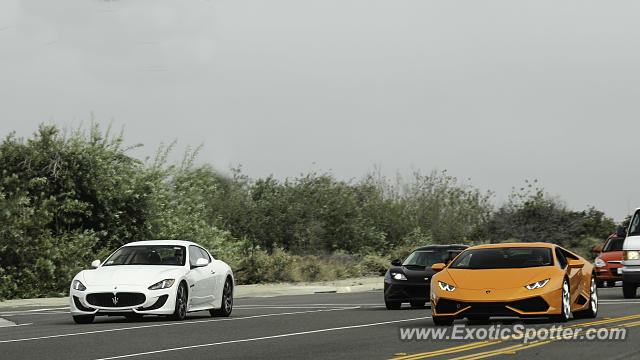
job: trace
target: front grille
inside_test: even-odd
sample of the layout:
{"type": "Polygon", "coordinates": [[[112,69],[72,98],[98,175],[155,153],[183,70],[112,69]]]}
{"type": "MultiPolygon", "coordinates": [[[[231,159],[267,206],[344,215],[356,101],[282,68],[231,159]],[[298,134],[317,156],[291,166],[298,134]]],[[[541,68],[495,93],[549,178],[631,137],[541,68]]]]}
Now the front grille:
{"type": "Polygon", "coordinates": [[[446,314],[454,313],[468,306],[468,305],[462,302],[446,299],[440,299],[436,305],[436,309],[437,313],[446,314]]]}
{"type": "Polygon", "coordinates": [[[122,292],[118,293],[96,293],[90,294],[86,296],[86,301],[90,304],[94,306],[103,307],[127,307],[139,305],[145,302],[146,298],[144,294],[140,293],[122,292]]]}
{"type": "Polygon", "coordinates": [[[429,294],[429,287],[427,286],[407,286],[405,289],[406,294],[410,297],[423,298],[428,298],[429,294]]]}
{"type": "Polygon", "coordinates": [[[541,297],[536,297],[510,302],[462,302],[446,299],[440,299],[436,305],[436,312],[442,314],[448,314],[455,313],[465,308],[470,307],[461,314],[464,315],[483,315],[506,316],[517,316],[518,314],[506,306],[508,306],[523,312],[543,312],[548,310],[549,306],[541,297]]]}
{"type": "Polygon", "coordinates": [[[511,310],[506,307],[507,303],[501,302],[492,303],[494,302],[489,302],[487,303],[468,303],[472,307],[464,312],[465,315],[485,315],[506,316],[510,316],[517,315],[511,310]]]}
{"type": "Polygon", "coordinates": [[[516,301],[507,304],[511,307],[524,312],[543,312],[548,310],[549,306],[547,302],[542,298],[540,296],[516,301]]]}

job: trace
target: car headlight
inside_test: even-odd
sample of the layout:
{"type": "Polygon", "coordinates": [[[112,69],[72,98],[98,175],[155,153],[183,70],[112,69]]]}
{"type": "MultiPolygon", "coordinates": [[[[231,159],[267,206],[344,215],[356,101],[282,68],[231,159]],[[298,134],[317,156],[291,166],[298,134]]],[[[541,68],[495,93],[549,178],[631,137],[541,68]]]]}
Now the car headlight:
{"type": "Polygon", "coordinates": [[[451,291],[450,292],[455,290],[455,287],[446,283],[439,281],[438,280],[438,284],[441,290],[447,291],[451,291]]]}
{"type": "Polygon", "coordinates": [[[640,259],[640,251],[624,251],[623,254],[623,260],[635,260],[640,259]]]}
{"type": "Polygon", "coordinates": [[[594,262],[596,267],[606,267],[606,265],[605,261],[604,261],[600,258],[596,258],[594,262]]]}
{"type": "Polygon", "coordinates": [[[72,284],[72,288],[75,290],[81,291],[85,291],[86,289],[86,287],[78,280],[74,280],[72,284]]]}
{"type": "Polygon", "coordinates": [[[407,280],[406,276],[402,273],[398,273],[392,272],[394,273],[391,273],[392,278],[396,280],[407,280]]]}
{"type": "Polygon", "coordinates": [[[541,288],[547,284],[550,279],[545,279],[543,280],[529,284],[525,286],[527,289],[532,290],[536,289],[541,288]]]}
{"type": "Polygon", "coordinates": [[[169,288],[174,284],[175,280],[173,279],[166,279],[152,285],[147,288],[150,290],[156,290],[169,288]]]}

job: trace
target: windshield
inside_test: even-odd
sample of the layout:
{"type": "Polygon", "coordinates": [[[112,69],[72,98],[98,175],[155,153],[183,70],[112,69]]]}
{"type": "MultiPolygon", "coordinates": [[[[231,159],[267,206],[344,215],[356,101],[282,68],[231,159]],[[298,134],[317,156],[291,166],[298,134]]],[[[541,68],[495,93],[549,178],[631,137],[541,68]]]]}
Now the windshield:
{"type": "Polygon", "coordinates": [[[640,235],[640,211],[635,213],[632,220],[631,221],[628,236],[633,236],[640,235]]]}
{"type": "Polygon", "coordinates": [[[553,265],[552,254],[550,249],[545,247],[503,247],[499,248],[488,248],[468,250],[464,252],[452,263],[451,268],[470,269],[490,269],[513,268],[523,268],[530,267],[549,266],[553,265]]]}
{"type": "Polygon", "coordinates": [[[603,252],[620,251],[624,250],[623,249],[624,238],[620,238],[616,237],[618,238],[611,238],[605,245],[602,251],[603,252]]]}
{"type": "Polygon", "coordinates": [[[104,266],[121,265],[170,265],[181,266],[185,265],[185,248],[182,246],[160,245],[146,245],[144,246],[126,246],[119,249],[110,256],[105,262],[104,266]]]}
{"type": "MultiPolygon", "coordinates": [[[[437,263],[447,263],[451,259],[449,250],[418,250],[410,254],[402,264],[404,266],[430,266],[437,263]]],[[[457,252],[452,255],[454,257],[457,252]]]]}

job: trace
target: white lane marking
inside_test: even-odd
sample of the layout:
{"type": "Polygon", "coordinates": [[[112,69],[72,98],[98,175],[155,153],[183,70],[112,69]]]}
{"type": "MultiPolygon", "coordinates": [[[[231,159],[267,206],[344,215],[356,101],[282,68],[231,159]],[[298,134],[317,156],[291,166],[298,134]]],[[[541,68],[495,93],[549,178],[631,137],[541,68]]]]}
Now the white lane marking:
{"type": "Polygon", "coordinates": [[[351,308],[329,309],[312,310],[293,312],[256,315],[234,318],[219,318],[203,320],[176,322],[166,323],[145,325],[111,329],[98,330],[82,332],[61,334],[26,338],[4,340],[0,340],[0,343],[8,343],[29,341],[47,339],[95,334],[138,329],[171,326],[186,325],[212,322],[231,321],[265,317],[291,315],[311,313],[356,309],[357,307],[351,308]]]}
{"type": "Polygon", "coordinates": [[[605,302],[599,301],[599,304],[602,305],[610,305],[627,304],[639,304],[640,302],[640,301],[623,301],[609,302],[605,302]]]}
{"type": "Polygon", "coordinates": [[[37,309],[31,310],[26,310],[6,311],[2,311],[0,312],[0,316],[5,315],[13,314],[26,313],[42,312],[49,311],[58,310],[62,310],[64,309],[69,310],[68,306],[64,307],[52,308],[37,309]]]}
{"type": "Polygon", "coordinates": [[[346,304],[330,303],[332,304],[326,303],[322,304],[316,303],[312,303],[314,304],[250,304],[238,305],[236,306],[249,307],[272,306],[333,306],[331,307],[340,306],[378,306],[384,304],[382,303],[375,303],[365,304],[361,303],[353,304],[346,304]]]}
{"type": "Polygon", "coordinates": [[[431,318],[430,316],[424,317],[389,321],[365,324],[322,329],[299,332],[260,337],[225,341],[213,343],[203,344],[173,348],[144,352],[109,357],[96,359],[97,360],[110,360],[133,357],[184,350],[198,348],[214,346],[228,344],[248,342],[272,339],[304,335],[327,332],[360,328],[396,323],[423,320],[431,318]]]}
{"type": "Polygon", "coordinates": [[[48,312],[33,313],[25,314],[16,314],[4,315],[0,315],[0,316],[8,318],[8,317],[25,316],[40,316],[45,315],[64,314],[70,314],[70,311],[50,311],[48,312]]]}
{"type": "Polygon", "coordinates": [[[16,327],[20,326],[24,326],[33,325],[33,323],[27,323],[23,324],[18,324],[6,325],[0,326],[0,328],[16,327]]]}
{"type": "MultiPolygon", "coordinates": [[[[280,306],[274,305],[276,306],[253,306],[249,307],[239,306],[234,306],[234,309],[250,310],[269,309],[306,309],[304,308],[311,309],[326,308],[329,306],[280,306]]],[[[354,306],[330,306],[334,308],[339,307],[344,307],[351,308],[354,306]]]]}

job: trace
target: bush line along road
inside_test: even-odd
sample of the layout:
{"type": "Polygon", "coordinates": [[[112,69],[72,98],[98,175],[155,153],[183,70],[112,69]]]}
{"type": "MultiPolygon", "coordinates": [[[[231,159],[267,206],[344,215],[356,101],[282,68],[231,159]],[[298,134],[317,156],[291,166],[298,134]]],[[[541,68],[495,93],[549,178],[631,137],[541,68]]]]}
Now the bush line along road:
{"type": "Polygon", "coordinates": [[[406,256],[414,248],[428,244],[463,243],[469,245],[492,242],[553,242],[590,259],[590,250],[616,229],[617,223],[595,208],[578,211],[569,209],[557,198],[544,193],[534,180],[513,191],[506,202],[496,207],[492,203],[492,195],[443,172],[419,173],[396,179],[385,178],[378,172],[370,172],[358,180],[342,181],[329,173],[311,173],[284,180],[271,177],[251,179],[236,168],[226,175],[208,164],[194,165],[195,151],[187,153],[183,162],[175,164],[167,160],[172,146],[160,149],[155,158],[145,161],[132,157],[122,135],[114,136],[94,123],[87,129],[65,133],[56,127],[42,125],[30,139],[23,139],[9,134],[0,144],[0,299],[13,299],[58,296],[67,292],[70,279],[94,259],[103,259],[124,243],[153,239],[186,239],[197,243],[231,266],[238,285],[282,281],[315,281],[384,274],[389,260],[406,256]]]}
{"type": "MultiPolygon", "coordinates": [[[[44,307],[38,306],[6,308],[0,309],[0,316],[15,322],[18,326],[0,327],[0,351],[3,359],[214,359],[280,358],[291,359],[424,359],[473,359],[494,358],[498,359],[579,358],[637,359],[639,350],[636,340],[640,334],[640,299],[622,299],[621,288],[599,288],[600,308],[597,319],[573,319],[562,326],[585,328],[589,324],[595,328],[622,327],[627,328],[627,340],[611,342],[593,341],[533,341],[525,344],[521,341],[433,340],[400,341],[400,328],[415,327],[433,327],[429,308],[404,308],[392,312],[385,309],[381,290],[356,293],[301,295],[236,299],[233,316],[226,318],[211,318],[208,312],[191,312],[185,321],[177,322],[154,317],[145,318],[139,322],[128,322],[122,317],[99,317],[92,325],[76,326],[70,318],[67,307],[44,307]]],[[[500,320],[501,327],[517,322],[533,328],[548,328],[553,324],[545,320],[500,320]]],[[[488,328],[490,324],[468,326],[475,328],[488,328]]],[[[457,320],[455,324],[466,324],[465,320],[457,320]]]]}

